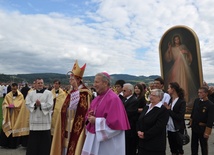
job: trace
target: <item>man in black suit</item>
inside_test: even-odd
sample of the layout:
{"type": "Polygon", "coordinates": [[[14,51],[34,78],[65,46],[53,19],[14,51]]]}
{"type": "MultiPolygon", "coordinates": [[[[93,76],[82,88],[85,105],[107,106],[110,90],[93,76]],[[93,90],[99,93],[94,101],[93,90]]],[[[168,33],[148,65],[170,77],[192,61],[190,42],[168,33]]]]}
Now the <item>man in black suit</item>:
{"type": "Polygon", "coordinates": [[[25,85],[21,90],[22,95],[23,93],[24,99],[25,99],[27,95],[29,90],[31,89],[29,88],[27,83],[25,83],[25,85]]]}
{"type": "Polygon", "coordinates": [[[190,125],[192,128],[192,132],[191,147],[192,155],[197,155],[198,153],[198,142],[200,142],[201,150],[202,155],[207,155],[208,153],[208,139],[211,134],[213,122],[214,122],[214,105],[208,98],[208,88],[203,86],[204,87],[199,88],[198,93],[199,98],[195,99],[190,119],[190,125]]]}
{"type": "Polygon", "coordinates": [[[123,98],[124,96],[123,103],[125,108],[129,121],[131,129],[130,130],[126,130],[125,134],[126,146],[126,155],[136,155],[136,150],[138,142],[138,139],[136,129],[136,123],[138,119],[138,103],[137,99],[134,94],[133,96],[134,91],[134,87],[133,85],[129,83],[125,83],[123,86],[123,98]]]}

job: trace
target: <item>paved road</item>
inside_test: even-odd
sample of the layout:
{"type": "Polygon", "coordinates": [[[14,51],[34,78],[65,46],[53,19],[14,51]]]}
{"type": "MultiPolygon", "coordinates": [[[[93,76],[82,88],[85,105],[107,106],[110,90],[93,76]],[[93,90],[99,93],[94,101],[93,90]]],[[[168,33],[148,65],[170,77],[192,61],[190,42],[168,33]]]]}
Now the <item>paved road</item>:
{"type": "Polygon", "coordinates": [[[25,155],[26,153],[26,148],[20,147],[19,147],[16,149],[6,149],[1,147],[0,150],[0,155],[25,155]]]}
{"type": "MultiPolygon", "coordinates": [[[[5,149],[0,147],[0,155],[25,155],[26,151],[26,148],[20,147],[16,149],[5,149]]],[[[210,135],[209,144],[209,155],[214,155],[214,128],[211,137],[210,135]]],[[[187,155],[191,155],[190,144],[190,143],[184,146],[184,154],[187,155]]],[[[167,144],[167,149],[166,153],[167,155],[171,155],[171,154],[169,150],[169,146],[167,144]]],[[[191,136],[190,132],[191,133],[190,129],[188,129],[189,136],[190,134],[191,136]]],[[[201,154],[199,151],[199,155],[201,154]]]]}

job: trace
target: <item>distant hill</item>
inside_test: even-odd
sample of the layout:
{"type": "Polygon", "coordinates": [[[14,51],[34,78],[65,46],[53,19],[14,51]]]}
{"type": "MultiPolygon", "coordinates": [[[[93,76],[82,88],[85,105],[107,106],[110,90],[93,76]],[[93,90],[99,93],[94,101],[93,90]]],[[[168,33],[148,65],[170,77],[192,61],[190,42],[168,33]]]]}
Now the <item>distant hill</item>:
{"type": "MultiPolygon", "coordinates": [[[[47,84],[52,84],[55,78],[60,80],[62,84],[66,85],[69,84],[68,78],[69,78],[68,76],[64,74],[52,73],[33,73],[31,74],[20,74],[12,75],[0,74],[0,83],[6,83],[13,82],[20,83],[25,82],[32,83],[35,79],[39,77],[44,79],[46,85],[47,84]]],[[[134,84],[138,82],[143,82],[147,83],[154,80],[155,78],[159,77],[158,75],[144,76],[137,76],[125,74],[112,74],[111,77],[112,81],[111,81],[113,85],[117,80],[121,79],[125,80],[127,82],[134,84]]],[[[88,84],[88,85],[92,85],[94,80],[94,76],[85,76],[87,77],[83,77],[84,82],[88,84]]]]}

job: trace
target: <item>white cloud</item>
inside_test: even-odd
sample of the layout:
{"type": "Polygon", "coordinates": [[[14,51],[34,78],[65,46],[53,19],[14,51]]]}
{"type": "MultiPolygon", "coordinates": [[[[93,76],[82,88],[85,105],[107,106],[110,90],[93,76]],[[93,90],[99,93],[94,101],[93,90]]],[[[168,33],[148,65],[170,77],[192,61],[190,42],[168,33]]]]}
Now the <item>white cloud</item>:
{"type": "Polygon", "coordinates": [[[0,68],[0,72],[5,74],[18,73],[48,72],[65,73],[71,69],[75,60],[78,59],[80,66],[87,62],[86,75],[95,75],[96,73],[104,70],[110,73],[121,73],[139,75],[160,75],[159,48],[159,42],[163,34],[171,27],[177,25],[185,25],[192,28],[198,35],[200,43],[203,68],[204,78],[207,82],[214,82],[214,76],[211,75],[214,71],[212,60],[213,43],[214,41],[213,33],[214,17],[211,9],[214,4],[211,0],[200,1],[198,0],[183,0],[170,2],[166,0],[152,0],[148,1],[136,0],[95,0],[85,3],[89,6],[95,6],[85,11],[85,13],[78,16],[68,16],[56,11],[48,14],[24,14],[16,10],[10,12],[0,8],[0,51],[1,55],[0,60],[1,64],[0,68]],[[138,52],[142,48],[142,53],[138,52]]]}

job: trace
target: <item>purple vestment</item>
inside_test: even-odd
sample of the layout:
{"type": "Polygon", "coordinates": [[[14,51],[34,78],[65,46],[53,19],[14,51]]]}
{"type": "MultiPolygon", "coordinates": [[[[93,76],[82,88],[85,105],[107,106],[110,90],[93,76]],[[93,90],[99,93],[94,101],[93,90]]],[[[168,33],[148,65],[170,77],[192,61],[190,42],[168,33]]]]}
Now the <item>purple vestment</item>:
{"type": "MultiPolygon", "coordinates": [[[[106,123],[108,126],[110,128],[114,130],[126,130],[130,129],[130,127],[126,112],[122,103],[122,102],[116,93],[115,93],[110,89],[107,90],[107,91],[102,94],[98,95],[92,102],[88,111],[88,112],[93,111],[96,118],[97,118],[101,117],[106,119],[106,123]]],[[[89,132],[91,133],[95,133],[95,125],[90,123],[88,123],[86,127],[89,132]]],[[[86,120],[87,118],[87,117],[88,113],[86,116],[86,120]]]]}

